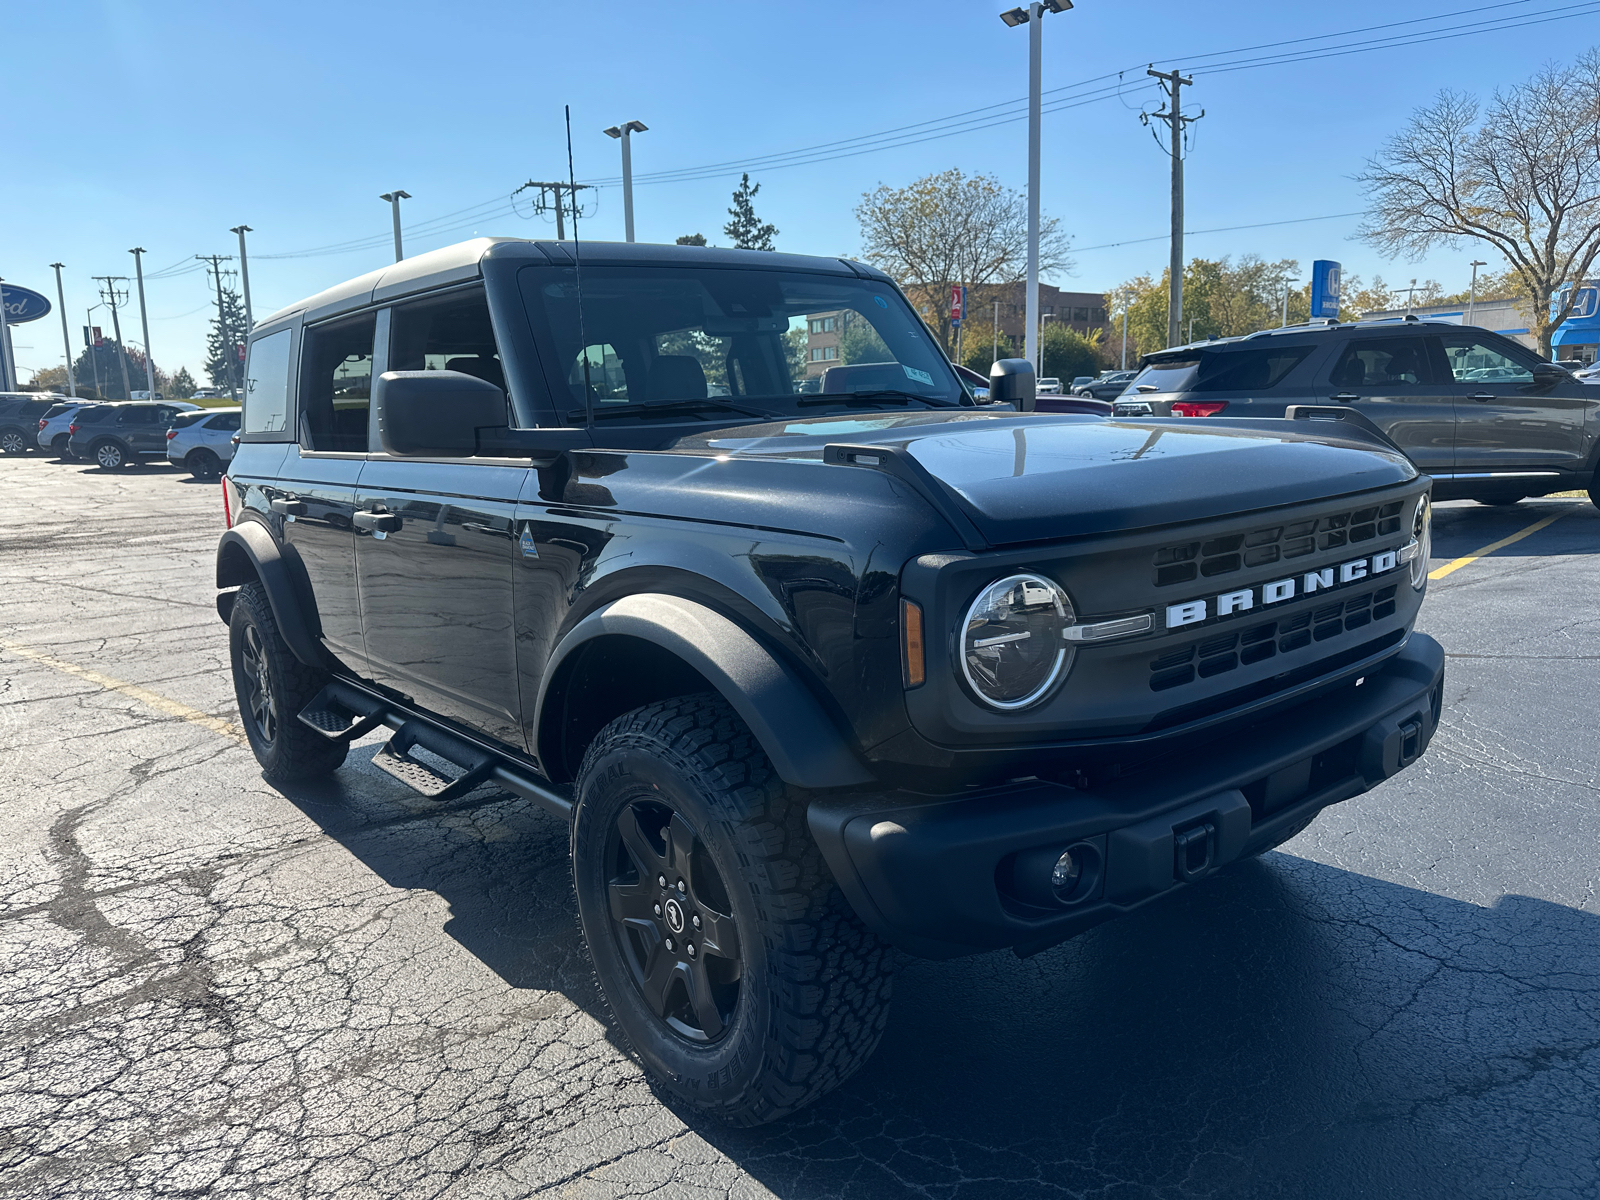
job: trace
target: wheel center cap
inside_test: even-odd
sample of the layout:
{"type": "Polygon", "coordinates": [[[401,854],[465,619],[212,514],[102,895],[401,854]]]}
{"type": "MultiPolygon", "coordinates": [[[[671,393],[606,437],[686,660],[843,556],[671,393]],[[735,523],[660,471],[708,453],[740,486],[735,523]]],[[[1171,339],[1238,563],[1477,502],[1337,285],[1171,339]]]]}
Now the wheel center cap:
{"type": "Polygon", "coordinates": [[[685,927],[685,918],[683,908],[676,899],[668,899],[664,906],[664,915],[670,929],[675,933],[682,933],[685,927]]]}

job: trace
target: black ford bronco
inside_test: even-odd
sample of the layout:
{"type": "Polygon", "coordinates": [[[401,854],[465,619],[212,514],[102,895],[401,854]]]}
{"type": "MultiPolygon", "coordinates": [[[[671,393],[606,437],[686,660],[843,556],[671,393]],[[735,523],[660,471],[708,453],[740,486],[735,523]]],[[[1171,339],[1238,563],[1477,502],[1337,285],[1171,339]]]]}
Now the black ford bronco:
{"type": "Polygon", "coordinates": [[[872,1051],[885,1024],[894,947],[928,957],[1044,948],[1293,837],[1325,806],[1361,794],[1418,759],[1440,719],[1444,655],[1412,626],[1427,583],[1430,481],[1387,441],[1351,424],[1298,418],[1203,421],[1036,413],[1027,363],[997,363],[989,405],[977,404],[892,281],[858,262],[715,249],[479,240],[400,262],[274,313],[251,332],[243,429],[223,490],[230,517],[216,572],[243,723],[268,780],[290,782],[335,771],[355,738],[389,728],[374,765],[441,802],[491,783],[570,821],[576,905],[596,974],[620,1030],[665,1089],[697,1108],[746,1124],[792,1112],[848,1077],[872,1051]]]}

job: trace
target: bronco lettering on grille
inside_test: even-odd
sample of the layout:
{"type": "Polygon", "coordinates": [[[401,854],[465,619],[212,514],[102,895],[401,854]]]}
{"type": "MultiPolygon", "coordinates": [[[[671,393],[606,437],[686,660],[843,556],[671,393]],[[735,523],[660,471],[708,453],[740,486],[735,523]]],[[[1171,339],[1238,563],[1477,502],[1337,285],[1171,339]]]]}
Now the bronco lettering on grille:
{"type": "Polygon", "coordinates": [[[1172,629],[1203,622],[1213,616],[1222,617],[1243,613],[1305,595],[1331,590],[1394,570],[1398,564],[1398,551],[1390,550],[1372,556],[1308,572],[1302,575],[1231,591],[1209,598],[1167,605],[1165,627],[1172,629]]]}

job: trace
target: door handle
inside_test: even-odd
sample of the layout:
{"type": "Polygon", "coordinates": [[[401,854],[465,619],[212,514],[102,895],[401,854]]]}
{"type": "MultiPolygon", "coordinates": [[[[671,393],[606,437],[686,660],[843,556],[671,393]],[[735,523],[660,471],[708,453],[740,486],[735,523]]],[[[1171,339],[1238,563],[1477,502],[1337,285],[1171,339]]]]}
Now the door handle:
{"type": "Polygon", "coordinates": [[[1487,393],[1476,393],[1470,395],[1468,398],[1475,401],[1482,402],[1491,401],[1498,398],[1493,394],[1487,393]]]}
{"type": "Polygon", "coordinates": [[[398,532],[402,527],[402,518],[397,514],[382,512],[357,510],[352,516],[352,522],[357,528],[372,532],[398,532]]]}
{"type": "Polygon", "coordinates": [[[270,505],[274,513],[289,516],[304,516],[307,512],[306,502],[292,497],[271,500],[270,505]]]}
{"type": "Polygon", "coordinates": [[[1359,400],[1361,397],[1354,393],[1343,392],[1330,395],[1330,399],[1337,401],[1346,403],[1359,400]]]}

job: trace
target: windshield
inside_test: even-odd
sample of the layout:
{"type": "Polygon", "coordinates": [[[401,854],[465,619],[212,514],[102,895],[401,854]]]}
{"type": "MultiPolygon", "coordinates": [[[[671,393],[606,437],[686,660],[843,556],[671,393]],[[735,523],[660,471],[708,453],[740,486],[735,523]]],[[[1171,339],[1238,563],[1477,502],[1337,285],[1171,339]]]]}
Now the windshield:
{"type": "Polygon", "coordinates": [[[700,267],[585,267],[581,323],[576,278],[571,269],[527,268],[520,278],[560,421],[579,425],[585,420],[585,377],[595,421],[651,419],[726,421],[813,413],[831,408],[943,407],[966,402],[964,389],[921,323],[893,286],[873,280],[798,272],[700,267]]]}

